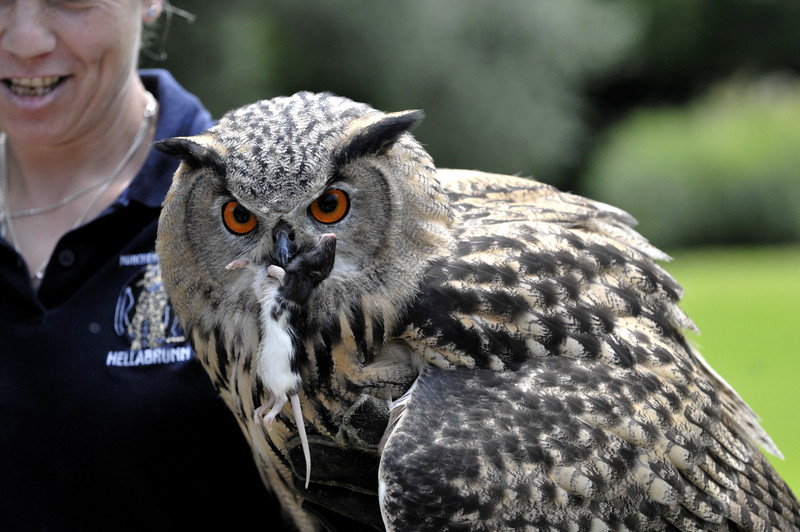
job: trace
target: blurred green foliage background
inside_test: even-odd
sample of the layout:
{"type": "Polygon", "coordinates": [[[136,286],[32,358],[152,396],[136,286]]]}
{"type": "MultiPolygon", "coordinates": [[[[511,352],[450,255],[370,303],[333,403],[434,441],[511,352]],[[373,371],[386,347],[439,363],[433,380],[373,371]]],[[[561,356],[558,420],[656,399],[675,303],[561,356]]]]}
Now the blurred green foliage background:
{"type": "Polygon", "coordinates": [[[166,34],[166,60],[156,60],[166,28],[156,26],[141,65],[167,68],[218,117],[227,110],[252,101],[303,90],[330,91],[388,110],[424,108],[427,118],[415,133],[441,167],[470,168],[528,176],[622,207],[639,219],[642,233],[677,258],[668,268],[687,290],[684,306],[704,333],[695,340],[706,358],[754,407],[787,459],[772,461],[790,485],[800,491],[800,351],[795,340],[800,321],[800,4],[795,0],[417,0],[376,1],[372,0],[174,0],[174,5],[197,16],[192,25],[175,15],[166,34]]]}

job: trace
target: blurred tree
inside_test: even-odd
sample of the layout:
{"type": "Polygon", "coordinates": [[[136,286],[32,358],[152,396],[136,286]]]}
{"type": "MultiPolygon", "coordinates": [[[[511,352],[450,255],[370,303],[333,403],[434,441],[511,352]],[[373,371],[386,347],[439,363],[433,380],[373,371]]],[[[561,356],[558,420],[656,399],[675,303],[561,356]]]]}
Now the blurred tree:
{"type": "Polygon", "coordinates": [[[622,4],[580,0],[541,2],[522,0],[455,2],[451,0],[410,0],[391,2],[352,0],[344,7],[339,3],[304,0],[272,4],[276,17],[281,19],[283,51],[279,67],[287,93],[303,88],[331,90],[388,110],[423,108],[428,116],[417,133],[440,166],[454,166],[528,175],[555,183],[574,162],[574,154],[587,139],[581,85],[590,77],[606,71],[635,41],[636,20],[622,4]]]}
{"type": "Polygon", "coordinates": [[[589,91],[596,124],[600,129],[619,119],[632,109],[643,105],[682,104],[705,93],[714,85],[735,75],[745,75],[755,78],[774,71],[800,72],[800,2],[794,0],[625,0],[630,4],[637,5],[643,13],[641,39],[613,74],[599,78],[589,91]]]}
{"type": "Polygon", "coordinates": [[[533,2],[526,0],[455,2],[448,0],[404,0],[393,2],[350,0],[337,2],[232,0],[224,3],[195,2],[192,7],[198,22],[191,27],[174,23],[166,65],[183,84],[200,96],[215,115],[246,102],[300,90],[331,91],[388,110],[423,108],[428,116],[417,133],[439,164],[529,175],[557,183],[576,162],[575,154],[588,142],[582,84],[616,63],[636,41],[636,17],[624,3],[592,0],[562,0],[558,2],[533,2]]]}
{"type": "Polygon", "coordinates": [[[776,70],[800,71],[800,2],[790,0],[520,0],[457,2],[453,0],[340,1],[288,0],[175,0],[177,6],[191,10],[198,18],[192,26],[175,19],[167,42],[168,60],[159,63],[145,58],[144,66],[165,66],[217,116],[244,103],[302,90],[328,90],[389,110],[424,108],[428,117],[416,133],[441,165],[530,175],[572,190],[599,133],[642,104],[685,103],[717,81],[742,72],[755,75],[776,70]]]}
{"type": "Polygon", "coordinates": [[[594,151],[586,176],[585,190],[590,196],[625,209],[641,220],[640,230],[659,247],[673,249],[690,245],[795,242],[800,241],[800,127],[800,82],[796,77],[770,76],[757,82],[737,80],[723,84],[686,106],[641,109],[611,129],[606,140],[594,151]]]}

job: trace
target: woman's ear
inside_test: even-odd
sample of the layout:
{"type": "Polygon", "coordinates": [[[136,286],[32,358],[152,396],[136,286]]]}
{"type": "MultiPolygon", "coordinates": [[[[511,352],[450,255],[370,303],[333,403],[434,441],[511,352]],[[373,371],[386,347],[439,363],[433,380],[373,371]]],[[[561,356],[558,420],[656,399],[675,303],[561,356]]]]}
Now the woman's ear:
{"type": "Polygon", "coordinates": [[[143,15],[142,15],[144,22],[152,22],[158,18],[162,12],[163,6],[162,0],[144,0],[143,3],[143,15]]]}

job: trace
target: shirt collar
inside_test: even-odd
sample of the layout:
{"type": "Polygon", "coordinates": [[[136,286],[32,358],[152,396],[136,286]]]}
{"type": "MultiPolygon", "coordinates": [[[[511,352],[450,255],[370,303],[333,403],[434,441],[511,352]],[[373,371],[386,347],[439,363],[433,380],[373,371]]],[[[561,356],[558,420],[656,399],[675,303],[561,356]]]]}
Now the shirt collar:
{"type": "MultiPolygon", "coordinates": [[[[198,99],[180,86],[170,73],[161,69],[146,69],[139,72],[146,89],[155,96],[159,103],[158,120],[154,141],[179,136],[188,136],[198,134],[214,124],[211,116],[198,99]]],[[[137,202],[149,207],[159,208],[172,181],[172,177],[180,161],[165,156],[156,150],[151,150],[143,166],[128,187],[115,203],[115,206],[126,206],[132,202],[137,202]]]]}

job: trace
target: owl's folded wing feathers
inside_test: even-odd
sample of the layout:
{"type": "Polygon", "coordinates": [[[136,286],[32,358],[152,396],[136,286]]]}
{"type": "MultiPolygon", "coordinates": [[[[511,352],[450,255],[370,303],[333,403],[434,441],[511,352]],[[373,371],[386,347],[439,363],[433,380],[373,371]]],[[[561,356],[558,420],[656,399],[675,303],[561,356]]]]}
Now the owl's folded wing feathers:
{"type": "MultiPolygon", "coordinates": [[[[456,208],[472,213],[462,218],[462,230],[465,237],[480,235],[487,230],[487,224],[505,224],[515,220],[554,225],[545,230],[545,234],[559,233],[563,227],[567,233],[578,234],[600,244],[584,251],[582,243],[568,251],[578,255],[586,254],[612,261],[619,251],[623,257],[633,256],[636,264],[620,269],[620,264],[615,265],[619,273],[632,275],[631,279],[638,278],[637,269],[644,271],[646,276],[653,276],[662,287],[658,298],[663,304],[660,311],[667,313],[676,327],[699,332],[692,320],[678,307],[678,300],[683,294],[683,290],[661,266],[648,261],[670,261],[668,255],[652,245],[633,228],[638,223],[630,214],[611,205],[560,191],[546,184],[528,179],[474,171],[445,169],[438,172],[438,178],[453,200],[456,208]],[[606,253],[610,256],[605,259],[601,258],[606,253]]],[[[697,370],[713,383],[728,414],[737,422],[744,434],[773,455],[783,459],[781,452],[766,432],[761,428],[758,417],[739,395],[705,360],[695,349],[687,344],[685,355],[697,370]]],[[[634,290],[644,290],[644,297],[651,298],[655,295],[648,284],[632,284],[634,290]]],[[[509,230],[514,233],[516,229],[512,222],[509,230]]],[[[606,273],[613,275],[612,267],[606,273]]]]}
{"type": "MultiPolygon", "coordinates": [[[[439,170],[439,178],[458,215],[453,233],[458,243],[454,256],[435,263],[410,314],[410,324],[400,336],[431,365],[446,369],[461,367],[490,370],[460,377],[461,397],[485,386],[487,379],[524,379],[525,385],[514,382],[524,416],[510,419],[506,437],[526,428],[516,423],[543,415],[541,393],[556,403],[574,402],[584,405],[611,398],[610,409],[629,402],[628,410],[615,414],[615,420],[587,411],[557,417],[566,426],[550,425],[530,444],[536,453],[553,444],[556,432],[580,439],[590,433],[599,438],[589,445],[593,453],[562,467],[574,467],[577,475],[590,475],[580,468],[595,468],[605,460],[628,460],[626,475],[604,477],[601,486],[632,504],[646,500],[667,521],[705,519],[702,529],[722,515],[744,526],[757,515],[776,526],[800,523],[800,517],[780,497],[792,502],[793,496],[750,440],[774,453],[778,452],[751,410],[686,341],[682,330],[695,326],[677,305],[683,290],[654,260],[668,259],[631,228],[636,221],[618,209],[569,194],[531,180],[475,172],[439,170]],[[556,379],[560,372],[542,366],[561,364],[563,382],[550,386],[548,379],[556,379]],[[627,385],[615,390],[596,376],[607,374],[607,378],[627,385]],[[658,487],[673,487],[658,495],[658,487]],[[775,511],[765,510],[774,501],[775,511]],[[640,495],[624,496],[632,490],[640,495]]],[[[412,394],[408,411],[386,447],[391,452],[393,438],[414,437],[412,427],[427,427],[411,413],[415,401],[427,403],[433,399],[415,399],[412,394]]],[[[491,415],[499,418],[511,401],[500,387],[488,395],[491,415]]],[[[465,427],[457,439],[472,443],[481,438],[465,427]]],[[[436,409],[452,415],[451,429],[459,427],[457,407],[436,409]]],[[[546,469],[539,472],[553,482],[567,473],[546,469]]],[[[519,463],[512,475],[545,466],[519,463]]],[[[584,497],[588,506],[599,504],[596,491],[584,497]]],[[[447,387],[446,378],[437,372],[435,387],[447,387]]],[[[513,494],[505,493],[497,500],[514,500],[513,494]]],[[[599,515],[597,507],[586,515],[599,515]]],[[[435,477],[447,478],[448,470],[435,477]]],[[[383,465],[388,475],[393,467],[383,465]]]]}
{"type": "Polygon", "coordinates": [[[427,368],[420,377],[383,452],[380,473],[381,512],[389,530],[512,530],[531,526],[545,530],[641,530],[721,530],[737,525],[746,530],[794,530],[800,523],[796,502],[761,454],[742,455],[708,395],[697,389],[693,393],[704,398],[701,404],[637,368],[617,368],[597,361],[560,357],[531,359],[516,371],[427,368]]]}

